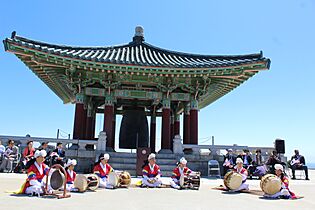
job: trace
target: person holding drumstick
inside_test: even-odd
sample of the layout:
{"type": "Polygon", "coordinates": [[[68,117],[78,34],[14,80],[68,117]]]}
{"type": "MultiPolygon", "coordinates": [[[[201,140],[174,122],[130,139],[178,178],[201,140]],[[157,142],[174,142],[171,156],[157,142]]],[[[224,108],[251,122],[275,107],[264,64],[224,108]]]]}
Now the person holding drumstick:
{"type": "Polygon", "coordinates": [[[170,181],[171,187],[176,188],[174,189],[179,189],[181,188],[179,184],[180,178],[181,176],[185,176],[189,175],[192,171],[186,166],[187,164],[187,160],[183,157],[182,157],[179,162],[178,166],[173,170],[173,173],[171,177],[172,180],[170,181]]]}
{"type": "Polygon", "coordinates": [[[109,154],[103,154],[103,153],[99,156],[99,160],[94,165],[93,173],[97,174],[100,178],[99,188],[100,187],[105,188],[112,189],[115,187],[111,185],[108,182],[108,174],[113,171],[114,171],[112,167],[108,164],[108,161],[110,157],[109,154]]]}

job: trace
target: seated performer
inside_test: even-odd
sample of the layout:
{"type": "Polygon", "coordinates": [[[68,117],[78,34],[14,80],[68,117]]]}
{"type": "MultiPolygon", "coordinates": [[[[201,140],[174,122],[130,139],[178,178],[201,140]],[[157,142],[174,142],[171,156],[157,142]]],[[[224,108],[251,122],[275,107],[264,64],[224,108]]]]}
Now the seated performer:
{"type": "Polygon", "coordinates": [[[162,183],[161,179],[160,178],[161,175],[160,168],[156,163],[155,154],[151,153],[148,157],[148,164],[144,166],[142,172],[143,172],[142,185],[144,187],[159,187],[162,183]]]}
{"type": "Polygon", "coordinates": [[[292,199],[296,198],[296,195],[292,192],[290,191],[288,187],[289,187],[289,180],[287,176],[285,176],[284,171],[284,169],[282,165],[280,164],[275,164],[275,170],[276,176],[277,176],[281,179],[282,185],[281,190],[278,192],[272,195],[266,194],[264,194],[264,197],[273,198],[278,198],[287,199],[292,198],[292,199]]]}
{"type": "Polygon", "coordinates": [[[304,170],[305,172],[305,176],[306,176],[305,180],[309,180],[308,173],[308,168],[305,164],[305,160],[304,156],[303,156],[299,154],[299,150],[294,150],[295,155],[291,157],[291,160],[290,164],[292,171],[292,175],[293,175],[292,179],[296,179],[295,175],[295,171],[298,169],[304,170]]]}
{"type": "Polygon", "coordinates": [[[35,195],[39,195],[44,193],[44,185],[45,187],[44,178],[47,174],[48,175],[49,168],[43,163],[45,159],[46,153],[46,151],[41,150],[43,151],[36,151],[34,155],[35,159],[29,160],[33,162],[28,164],[31,166],[27,169],[27,176],[28,176],[26,181],[23,185],[20,193],[23,193],[35,195]]]}
{"type": "Polygon", "coordinates": [[[242,182],[241,186],[237,189],[236,190],[232,190],[232,192],[236,192],[244,190],[249,190],[249,185],[247,184],[246,183],[247,178],[248,174],[247,170],[243,167],[243,160],[241,158],[237,158],[236,160],[236,164],[237,164],[235,168],[234,169],[235,172],[239,173],[242,177],[242,182]]]}
{"type": "Polygon", "coordinates": [[[65,169],[67,174],[66,187],[67,191],[77,191],[79,190],[74,187],[74,181],[76,177],[76,171],[75,173],[74,168],[77,163],[78,162],[74,159],[68,159],[68,161],[65,166],[65,169]]]}
{"type": "Polygon", "coordinates": [[[108,183],[107,178],[108,180],[108,174],[113,171],[114,171],[112,167],[108,164],[108,161],[110,157],[109,154],[103,154],[103,153],[99,156],[99,160],[94,165],[93,173],[97,174],[100,178],[100,182],[99,187],[111,189],[115,188],[114,187],[108,183]]]}
{"type": "Polygon", "coordinates": [[[179,182],[181,176],[186,176],[192,172],[187,166],[186,168],[187,160],[183,157],[182,157],[179,162],[178,166],[173,170],[173,173],[171,177],[173,179],[170,181],[171,187],[172,187],[176,189],[180,189],[179,182]]]}

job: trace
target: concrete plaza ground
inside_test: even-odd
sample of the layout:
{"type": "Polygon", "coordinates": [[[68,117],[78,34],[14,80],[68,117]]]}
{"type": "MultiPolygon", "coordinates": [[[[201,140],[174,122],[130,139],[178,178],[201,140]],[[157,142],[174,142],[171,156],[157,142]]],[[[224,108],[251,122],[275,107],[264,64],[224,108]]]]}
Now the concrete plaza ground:
{"type": "MultiPolygon", "coordinates": [[[[177,210],[218,209],[255,210],[292,210],[315,210],[315,172],[314,170],[309,172],[311,181],[295,180],[290,180],[290,188],[298,195],[304,196],[304,199],[292,200],[267,200],[258,195],[245,193],[239,194],[231,194],[218,190],[211,189],[223,183],[221,179],[214,180],[202,178],[201,183],[200,191],[184,190],[176,190],[168,188],[152,189],[140,188],[136,188],[109,190],[102,189],[95,192],[77,193],[72,193],[71,198],[63,199],[59,199],[48,197],[37,198],[39,197],[17,196],[11,195],[10,191],[15,191],[21,186],[26,176],[25,174],[14,174],[0,173],[0,210],[16,210],[25,209],[29,210],[48,209],[58,209],[63,210],[74,209],[78,210],[117,209],[123,210],[128,209],[148,209],[153,210],[172,209],[177,210]]],[[[259,184],[259,180],[249,180],[250,188],[255,191],[260,190],[259,184]]],[[[134,177],[133,182],[139,180],[134,177]]],[[[163,180],[167,182],[167,177],[163,180]]]]}

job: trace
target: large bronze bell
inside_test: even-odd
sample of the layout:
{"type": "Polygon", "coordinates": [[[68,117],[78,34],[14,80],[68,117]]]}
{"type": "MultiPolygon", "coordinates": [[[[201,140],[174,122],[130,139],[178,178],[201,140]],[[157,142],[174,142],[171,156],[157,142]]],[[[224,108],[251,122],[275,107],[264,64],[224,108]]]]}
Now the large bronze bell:
{"type": "Polygon", "coordinates": [[[124,112],[122,120],[120,129],[119,142],[119,146],[120,148],[129,149],[134,149],[140,147],[148,147],[149,133],[148,128],[148,124],[147,119],[144,108],[140,109],[141,108],[133,109],[125,109],[124,107],[124,112]]]}

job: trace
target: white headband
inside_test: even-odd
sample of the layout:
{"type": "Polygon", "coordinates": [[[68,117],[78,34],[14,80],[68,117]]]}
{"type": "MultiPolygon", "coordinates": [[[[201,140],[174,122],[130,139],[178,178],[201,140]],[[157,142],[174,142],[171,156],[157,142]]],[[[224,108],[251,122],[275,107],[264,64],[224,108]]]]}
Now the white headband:
{"type": "Polygon", "coordinates": [[[237,158],[236,161],[236,163],[243,163],[243,160],[241,158],[237,158]]]}
{"type": "Polygon", "coordinates": [[[153,153],[152,153],[148,156],[148,160],[155,159],[156,157],[157,156],[153,153]]]}
{"type": "Polygon", "coordinates": [[[48,153],[44,150],[37,150],[34,155],[35,158],[39,157],[42,156],[40,157],[45,157],[47,154],[48,153]]]}
{"type": "Polygon", "coordinates": [[[280,164],[275,164],[274,167],[276,170],[280,170],[283,171],[284,170],[282,165],[280,164]]]}
{"type": "Polygon", "coordinates": [[[187,160],[183,157],[182,157],[179,162],[182,164],[187,164],[187,160]]]}
{"type": "Polygon", "coordinates": [[[64,166],[66,167],[70,167],[68,166],[74,165],[74,167],[77,163],[78,162],[74,159],[70,160],[72,159],[68,159],[68,161],[66,165],[64,166]]]}

